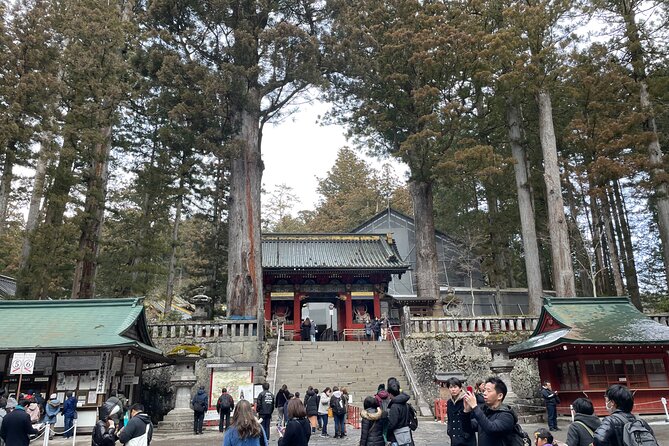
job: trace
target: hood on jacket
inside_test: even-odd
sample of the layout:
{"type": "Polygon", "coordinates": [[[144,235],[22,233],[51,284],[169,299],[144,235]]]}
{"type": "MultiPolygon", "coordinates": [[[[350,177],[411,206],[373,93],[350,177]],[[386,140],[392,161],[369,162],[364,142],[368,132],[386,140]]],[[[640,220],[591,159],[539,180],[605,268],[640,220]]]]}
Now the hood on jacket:
{"type": "Polygon", "coordinates": [[[135,419],[136,418],[140,420],[145,424],[150,424],[151,422],[151,421],[150,417],[146,414],[142,412],[142,413],[137,414],[133,417],[131,418],[135,419]]]}
{"type": "Polygon", "coordinates": [[[393,397],[391,401],[391,404],[405,404],[409,401],[410,397],[405,393],[403,392],[398,395],[393,397]]]}
{"type": "Polygon", "coordinates": [[[465,391],[461,391],[455,398],[451,395],[450,400],[455,403],[464,398],[466,394],[466,392],[465,391]]]}
{"type": "Polygon", "coordinates": [[[34,401],[29,403],[28,407],[30,410],[34,410],[38,408],[38,406],[37,402],[34,401]]]}
{"type": "Polygon", "coordinates": [[[338,390],[332,393],[332,397],[333,396],[337,398],[341,398],[342,394],[342,392],[338,390]]]}
{"type": "Polygon", "coordinates": [[[576,413],[574,417],[574,421],[579,421],[583,423],[594,432],[601,424],[601,420],[597,416],[578,413],[576,413]]]}
{"type": "Polygon", "coordinates": [[[206,392],[202,389],[198,389],[197,393],[198,395],[202,395],[206,392]]]}
{"type": "Polygon", "coordinates": [[[382,411],[375,408],[369,408],[360,412],[361,417],[370,421],[376,421],[382,418],[383,413],[382,411]]]}
{"type": "Polygon", "coordinates": [[[57,399],[52,399],[48,401],[48,404],[53,407],[59,407],[60,405],[60,401],[57,399]]]}
{"type": "Polygon", "coordinates": [[[381,390],[376,394],[378,395],[380,399],[386,399],[389,397],[389,393],[385,390],[381,390]]]}

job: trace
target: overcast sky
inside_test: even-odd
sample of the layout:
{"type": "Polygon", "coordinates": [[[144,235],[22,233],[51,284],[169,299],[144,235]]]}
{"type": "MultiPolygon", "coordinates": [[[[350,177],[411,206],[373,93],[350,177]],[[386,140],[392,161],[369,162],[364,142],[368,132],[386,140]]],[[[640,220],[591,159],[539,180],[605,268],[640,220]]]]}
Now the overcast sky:
{"type": "MultiPolygon", "coordinates": [[[[348,145],[343,127],[335,125],[325,126],[316,121],[329,110],[328,104],[316,101],[312,103],[300,106],[298,112],[281,123],[273,125],[266,125],[263,131],[262,150],[265,167],[263,174],[263,187],[269,194],[275,186],[284,183],[292,188],[300,201],[294,208],[294,213],[302,209],[314,209],[318,200],[317,187],[317,178],[323,178],[332,167],[336,159],[338,149],[348,145]]],[[[393,162],[396,174],[401,180],[405,180],[405,167],[397,162],[393,162]]],[[[358,154],[362,158],[367,159],[370,164],[377,169],[388,160],[381,161],[358,154]]]]}

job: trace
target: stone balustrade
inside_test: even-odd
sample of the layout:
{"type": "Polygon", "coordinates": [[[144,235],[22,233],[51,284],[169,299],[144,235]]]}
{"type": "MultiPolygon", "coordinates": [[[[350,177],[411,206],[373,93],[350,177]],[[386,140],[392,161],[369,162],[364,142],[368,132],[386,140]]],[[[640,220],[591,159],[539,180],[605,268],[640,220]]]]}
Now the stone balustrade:
{"type": "MultiPolygon", "coordinates": [[[[493,333],[506,332],[530,332],[535,329],[538,321],[538,317],[522,316],[482,316],[480,317],[411,317],[405,327],[409,328],[411,334],[429,334],[459,332],[489,332],[493,333]]],[[[664,313],[660,314],[647,315],[656,322],[669,326],[669,313],[664,313]]]]}
{"type": "Polygon", "coordinates": [[[256,320],[226,320],[224,321],[194,321],[162,322],[149,324],[151,335],[154,340],[158,340],[180,338],[204,338],[221,341],[250,340],[257,340],[258,324],[256,320]]]}

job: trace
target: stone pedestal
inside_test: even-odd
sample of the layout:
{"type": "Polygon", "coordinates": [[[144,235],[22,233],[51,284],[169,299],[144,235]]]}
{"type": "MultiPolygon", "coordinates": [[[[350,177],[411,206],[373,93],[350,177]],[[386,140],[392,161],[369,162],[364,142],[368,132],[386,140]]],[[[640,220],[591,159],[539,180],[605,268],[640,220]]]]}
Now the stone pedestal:
{"type": "Polygon", "coordinates": [[[193,422],[194,418],[191,406],[191,390],[196,382],[195,368],[195,364],[198,359],[197,357],[184,356],[173,358],[177,361],[174,373],[170,380],[171,384],[175,389],[176,398],[174,408],[165,417],[163,421],[159,422],[158,427],[161,432],[191,432],[193,428],[193,422]]]}
{"type": "Polygon", "coordinates": [[[511,373],[514,367],[514,361],[509,359],[508,351],[509,343],[505,342],[487,342],[486,345],[490,350],[492,355],[492,361],[490,365],[491,371],[501,379],[503,380],[507,387],[507,394],[504,401],[506,403],[512,403],[518,398],[512,388],[511,373]]]}

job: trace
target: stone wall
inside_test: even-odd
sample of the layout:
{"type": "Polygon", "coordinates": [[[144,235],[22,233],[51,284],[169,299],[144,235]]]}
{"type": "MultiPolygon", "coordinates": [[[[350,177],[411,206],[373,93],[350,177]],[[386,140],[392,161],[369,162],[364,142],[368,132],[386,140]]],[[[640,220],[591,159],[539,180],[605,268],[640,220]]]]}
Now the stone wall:
{"type": "MultiPolygon", "coordinates": [[[[252,339],[233,338],[223,339],[214,337],[188,336],[170,338],[154,338],[155,345],[166,353],[181,344],[193,344],[203,347],[206,351],[206,357],[196,361],[195,372],[197,381],[192,390],[194,395],[200,385],[205,386],[208,393],[210,388],[211,369],[206,365],[213,364],[241,364],[254,367],[254,383],[261,383],[266,379],[267,353],[265,343],[252,339]]],[[[162,420],[165,414],[174,407],[175,396],[171,388],[170,379],[175,367],[168,366],[145,371],[142,376],[142,401],[155,422],[162,420]]]]}
{"type": "MultiPolygon", "coordinates": [[[[403,342],[405,354],[412,366],[417,379],[425,396],[430,402],[439,397],[439,390],[434,380],[435,372],[461,371],[467,378],[467,385],[474,385],[478,379],[485,379],[491,375],[490,366],[492,358],[490,349],[484,345],[486,341],[505,341],[514,344],[526,338],[530,334],[512,333],[494,334],[487,332],[454,333],[427,334],[405,338],[403,342]]],[[[533,359],[517,359],[512,374],[512,388],[520,399],[534,399],[539,395],[540,381],[537,361],[533,359]]]]}

